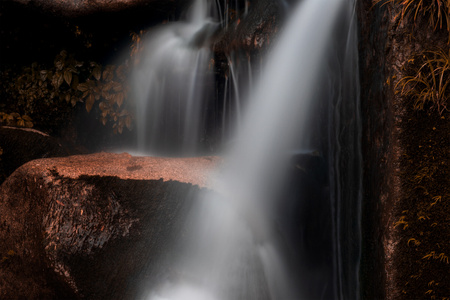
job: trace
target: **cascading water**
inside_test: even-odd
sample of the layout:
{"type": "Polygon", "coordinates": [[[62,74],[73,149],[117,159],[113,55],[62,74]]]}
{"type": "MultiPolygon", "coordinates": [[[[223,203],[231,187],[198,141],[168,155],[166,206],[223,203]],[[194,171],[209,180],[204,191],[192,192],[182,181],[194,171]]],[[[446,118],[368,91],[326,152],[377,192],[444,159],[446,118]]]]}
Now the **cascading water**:
{"type": "MultiPolygon", "coordinates": [[[[345,0],[303,0],[287,24],[276,46],[268,58],[263,74],[247,102],[242,126],[238,129],[233,147],[225,156],[223,168],[213,176],[215,191],[202,195],[193,208],[187,221],[188,237],[184,237],[179,256],[173,259],[172,269],[176,276],[151,292],[147,299],[213,300],[252,299],[358,299],[357,269],[359,258],[359,205],[361,190],[360,177],[358,92],[357,85],[348,85],[357,78],[356,52],[349,54],[355,47],[355,29],[352,25],[354,2],[345,0]],[[286,180],[293,153],[311,152],[318,146],[312,134],[324,134],[315,130],[314,119],[322,114],[318,104],[328,100],[329,117],[325,132],[330,145],[323,147],[323,159],[328,161],[323,182],[329,182],[328,196],[324,206],[328,207],[324,217],[331,225],[325,227],[326,244],[312,245],[320,251],[328,246],[332,251],[321,251],[331,257],[324,263],[332,265],[322,271],[302,266],[306,265],[308,249],[295,247],[290,239],[293,235],[285,232],[286,222],[279,215],[286,180]],[[352,222],[341,219],[352,214],[356,216],[352,222]],[[348,43],[341,43],[334,39],[343,37],[348,43]],[[352,243],[348,253],[345,249],[350,239],[352,243]],[[349,162],[350,170],[344,164],[344,160],[349,162]],[[355,192],[341,192],[348,188],[355,192]]],[[[175,67],[170,62],[164,60],[155,70],[175,67]]],[[[138,74],[148,80],[158,80],[152,72],[138,74]]],[[[158,41],[158,48],[152,51],[166,51],[158,41]]],[[[185,60],[199,61],[190,54],[185,60]]],[[[305,235],[303,228],[291,228],[305,235]]],[[[187,65],[186,68],[197,69],[196,65],[187,65]]],[[[147,95],[147,91],[142,88],[140,94],[147,95]]],[[[296,199],[307,203],[312,199],[296,199]]],[[[301,241],[309,239],[302,235],[301,241]]]]}
{"type": "Polygon", "coordinates": [[[177,154],[190,155],[195,154],[202,138],[205,115],[204,108],[206,99],[211,98],[211,92],[207,87],[212,85],[213,73],[208,71],[208,65],[212,57],[207,41],[219,26],[210,18],[212,7],[208,1],[200,0],[195,0],[187,15],[187,20],[167,24],[151,32],[144,42],[144,51],[139,59],[139,63],[134,69],[132,76],[132,90],[137,103],[136,115],[138,136],[138,151],[145,152],[162,153],[167,154],[176,149],[177,154]]]}

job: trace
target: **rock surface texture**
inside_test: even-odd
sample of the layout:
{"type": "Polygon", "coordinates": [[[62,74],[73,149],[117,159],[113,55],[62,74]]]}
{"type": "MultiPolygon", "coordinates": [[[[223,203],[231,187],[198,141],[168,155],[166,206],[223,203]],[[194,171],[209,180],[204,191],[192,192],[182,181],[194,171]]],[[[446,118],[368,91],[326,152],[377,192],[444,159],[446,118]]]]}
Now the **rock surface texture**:
{"type": "Polygon", "coordinates": [[[388,199],[393,202],[391,194],[393,189],[393,171],[395,158],[392,154],[393,134],[393,119],[392,102],[385,97],[385,90],[382,83],[385,79],[385,47],[386,43],[387,19],[384,13],[385,7],[373,7],[372,1],[358,1],[359,43],[361,90],[361,104],[363,119],[362,151],[363,155],[363,191],[362,216],[362,243],[360,275],[362,299],[385,299],[386,293],[386,280],[384,248],[381,243],[388,221],[388,199]]]}
{"type": "Polygon", "coordinates": [[[207,172],[218,163],[217,158],[210,157],[177,159],[133,157],[127,154],[116,154],[101,153],[83,156],[34,160],[17,169],[0,187],[0,255],[0,299],[133,299],[143,292],[150,282],[156,283],[170,276],[163,266],[174,246],[171,236],[182,231],[184,217],[193,201],[195,194],[207,187],[207,172]]]}
{"type": "Polygon", "coordinates": [[[275,38],[279,26],[281,22],[282,14],[282,9],[277,1],[269,0],[261,0],[251,4],[247,14],[235,17],[230,20],[228,27],[223,30],[219,36],[214,46],[215,52],[224,55],[230,55],[234,51],[244,52],[248,55],[253,55],[261,51],[266,51],[272,43],[275,38]]]}
{"type": "Polygon", "coordinates": [[[373,1],[358,1],[358,10],[360,25],[360,54],[362,102],[364,117],[363,151],[365,163],[364,167],[363,240],[361,268],[362,291],[361,298],[369,299],[449,299],[450,282],[448,277],[450,247],[449,206],[450,188],[450,115],[448,109],[439,113],[429,102],[421,109],[414,108],[414,98],[400,93],[398,82],[410,74],[406,68],[423,50],[436,51],[440,49],[449,52],[448,35],[444,26],[433,28],[419,12],[417,19],[402,17],[400,1],[393,1],[383,5],[374,5],[373,1]]]}

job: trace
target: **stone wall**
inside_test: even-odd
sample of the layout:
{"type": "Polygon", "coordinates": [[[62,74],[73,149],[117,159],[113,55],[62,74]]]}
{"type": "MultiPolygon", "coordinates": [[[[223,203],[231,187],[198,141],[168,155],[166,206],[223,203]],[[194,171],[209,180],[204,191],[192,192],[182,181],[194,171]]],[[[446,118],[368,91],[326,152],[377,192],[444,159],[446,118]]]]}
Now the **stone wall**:
{"type": "Polygon", "coordinates": [[[374,1],[358,1],[358,13],[360,28],[360,61],[363,116],[364,192],[362,225],[363,235],[361,270],[361,299],[448,299],[448,281],[448,247],[443,246],[450,237],[448,225],[449,206],[446,202],[450,194],[449,170],[450,148],[449,139],[450,125],[448,111],[439,112],[430,105],[426,105],[421,109],[414,108],[414,98],[400,94],[398,82],[410,73],[404,67],[415,59],[414,55],[423,50],[449,49],[448,34],[444,27],[433,30],[424,18],[401,18],[399,14],[401,7],[397,2],[375,5],[374,1]]]}

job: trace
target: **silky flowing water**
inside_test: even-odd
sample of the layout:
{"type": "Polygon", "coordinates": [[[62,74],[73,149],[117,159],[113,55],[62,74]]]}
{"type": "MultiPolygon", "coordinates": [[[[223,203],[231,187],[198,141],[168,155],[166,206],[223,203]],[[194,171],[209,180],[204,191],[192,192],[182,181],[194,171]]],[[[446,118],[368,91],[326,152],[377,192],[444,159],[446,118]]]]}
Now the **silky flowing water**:
{"type": "Polygon", "coordinates": [[[131,81],[132,93],[137,102],[137,109],[136,114],[138,137],[138,151],[144,152],[149,149],[154,152],[163,153],[178,147],[178,154],[191,155],[196,152],[204,125],[205,114],[204,116],[205,99],[211,96],[211,91],[207,88],[209,83],[213,80],[213,73],[208,71],[210,61],[212,57],[207,40],[214,32],[219,25],[212,22],[211,15],[211,5],[208,1],[196,0],[183,21],[169,23],[151,32],[144,40],[143,44],[144,50],[137,65],[134,69],[131,81]]]}
{"type": "MultiPolygon", "coordinates": [[[[275,46],[266,58],[263,73],[252,79],[255,85],[249,97],[243,101],[242,116],[233,136],[231,146],[224,152],[224,165],[210,176],[215,191],[202,194],[189,214],[180,251],[171,263],[172,277],[146,295],[146,299],[212,300],[249,299],[358,299],[358,276],[360,243],[359,222],[361,190],[360,119],[354,2],[345,0],[303,0],[297,5],[281,32],[275,46]],[[321,172],[325,179],[319,189],[324,196],[313,200],[324,203],[308,203],[311,199],[285,200],[290,197],[286,191],[293,157],[305,157],[323,161],[321,172]],[[290,207],[325,207],[324,212],[306,211],[299,215],[317,214],[323,220],[314,231],[294,227],[303,224],[296,214],[290,218],[290,207]],[[309,255],[315,255],[311,248],[326,254],[328,260],[315,259],[315,264],[308,263],[309,255]],[[306,237],[311,231],[326,238],[320,239],[306,237]],[[300,245],[309,241],[312,245],[300,245]]],[[[214,26],[207,12],[211,10],[209,2],[196,0],[186,21],[172,23],[158,30],[147,44],[148,55],[135,74],[135,92],[140,100],[138,125],[141,144],[173,143],[189,152],[194,150],[203,125],[201,108],[207,95],[208,60],[212,57],[207,47],[209,31],[214,26]]],[[[225,87],[237,78],[235,73],[227,79],[225,87]]],[[[221,22],[228,24],[224,15],[221,22]]],[[[234,101],[241,102],[237,94],[234,101]]]]}

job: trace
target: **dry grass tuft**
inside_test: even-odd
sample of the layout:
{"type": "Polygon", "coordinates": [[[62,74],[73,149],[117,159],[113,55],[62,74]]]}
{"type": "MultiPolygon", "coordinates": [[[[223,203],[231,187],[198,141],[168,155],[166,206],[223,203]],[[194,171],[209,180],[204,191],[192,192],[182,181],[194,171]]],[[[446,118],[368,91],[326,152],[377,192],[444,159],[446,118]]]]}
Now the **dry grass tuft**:
{"type": "Polygon", "coordinates": [[[428,24],[434,30],[446,28],[449,34],[449,43],[450,41],[450,0],[374,0],[374,6],[380,3],[383,5],[390,3],[400,6],[401,8],[400,12],[394,18],[401,21],[412,18],[415,26],[420,17],[427,20],[428,24]]]}
{"type": "Polygon", "coordinates": [[[414,108],[418,110],[423,110],[426,104],[430,104],[432,109],[436,109],[440,115],[446,110],[448,110],[447,106],[450,98],[450,49],[446,51],[441,49],[434,51],[424,51],[414,56],[405,64],[404,69],[405,73],[410,75],[405,76],[397,83],[396,88],[399,93],[403,96],[410,96],[414,101],[414,108]]]}

